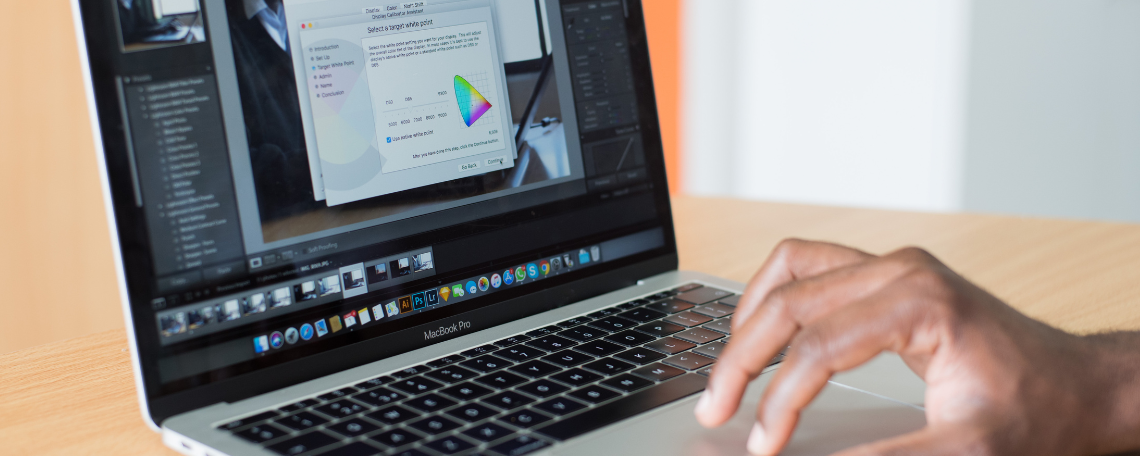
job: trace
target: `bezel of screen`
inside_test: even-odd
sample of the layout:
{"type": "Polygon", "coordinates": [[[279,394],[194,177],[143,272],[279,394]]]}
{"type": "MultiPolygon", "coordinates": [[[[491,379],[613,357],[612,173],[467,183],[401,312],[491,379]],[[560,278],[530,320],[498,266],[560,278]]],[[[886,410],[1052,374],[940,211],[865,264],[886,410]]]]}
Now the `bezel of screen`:
{"type": "MultiPolygon", "coordinates": [[[[345,338],[344,345],[321,352],[328,356],[306,357],[212,383],[203,383],[177,393],[164,393],[156,371],[159,347],[149,300],[156,295],[154,271],[143,208],[136,205],[136,191],[119,102],[117,77],[147,73],[162,76],[154,67],[165,67],[172,73],[186,68],[163,52],[147,52],[147,65],[137,60],[139,53],[124,56],[120,49],[113,2],[98,0],[78,0],[87,47],[91,81],[111,200],[130,307],[130,313],[143,382],[150,417],[156,424],[168,417],[215,402],[239,400],[449,339],[445,336],[425,343],[420,337],[395,340],[401,331],[367,339],[364,331],[345,338]],[[392,347],[390,351],[356,350],[360,346],[374,347],[382,344],[392,347]]],[[[662,227],[665,237],[665,247],[536,284],[507,291],[484,300],[476,299],[453,308],[446,307],[408,319],[406,331],[417,332],[434,321],[463,313],[485,320],[483,329],[625,287],[645,277],[676,269],[677,257],[661,141],[641,5],[639,0],[626,0],[626,20],[642,136],[657,218],[653,226],[662,227]]],[[[524,226],[547,216],[593,205],[586,195],[454,227],[449,240],[510,227],[524,226]]],[[[207,43],[184,45],[179,51],[210,57],[210,48],[207,43]]],[[[561,13],[557,8],[547,8],[552,22],[560,21],[561,13]]],[[[442,229],[421,236],[441,235],[442,229]]]]}

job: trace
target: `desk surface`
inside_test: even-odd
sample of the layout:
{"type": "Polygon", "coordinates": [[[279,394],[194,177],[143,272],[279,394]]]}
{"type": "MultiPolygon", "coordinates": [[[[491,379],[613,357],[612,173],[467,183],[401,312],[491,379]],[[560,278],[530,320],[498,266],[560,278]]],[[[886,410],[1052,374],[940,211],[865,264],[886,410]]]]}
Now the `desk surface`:
{"type": "MultiPolygon", "coordinates": [[[[1104,223],[1015,218],[994,216],[927,214],[815,207],[679,197],[674,202],[682,269],[705,272],[745,282],[779,240],[791,236],[840,242],[880,254],[905,245],[919,245],[939,256],[952,267],[1035,318],[1077,332],[1140,328],[1140,233],[1140,226],[1104,223]]],[[[142,422],[138,410],[124,332],[117,330],[0,355],[0,446],[5,454],[172,454],[142,422]]]]}

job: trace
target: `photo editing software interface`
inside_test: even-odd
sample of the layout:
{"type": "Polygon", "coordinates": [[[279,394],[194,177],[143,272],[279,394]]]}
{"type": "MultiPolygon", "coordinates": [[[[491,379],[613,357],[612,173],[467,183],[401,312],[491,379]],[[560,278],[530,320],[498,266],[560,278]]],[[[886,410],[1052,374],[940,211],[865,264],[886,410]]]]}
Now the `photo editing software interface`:
{"type": "Polygon", "coordinates": [[[146,313],[153,316],[153,334],[159,361],[154,368],[163,391],[174,392],[432,321],[432,311],[666,247],[647,164],[632,58],[628,8],[622,1],[450,0],[402,2],[367,0],[240,0],[116,1],[112,3],[120,30],[115,81],[135,204],[144,220],[152,269],[146,313]],[[485,229],[475,221],[518,216],[485,229]]]}

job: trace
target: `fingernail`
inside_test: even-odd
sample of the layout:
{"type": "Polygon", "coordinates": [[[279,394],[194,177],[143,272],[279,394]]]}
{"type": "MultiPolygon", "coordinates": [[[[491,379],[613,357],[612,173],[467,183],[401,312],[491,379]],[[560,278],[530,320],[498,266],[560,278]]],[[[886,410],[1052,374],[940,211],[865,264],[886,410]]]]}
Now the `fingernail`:
{"type": "Polygon", "coordinates": [[[755,423],[748,439],[747,446],[749,453],[756,455],[768,455],[768,445],[766,432],[760,424],[761,423],[755,423]]]}
{"type": "Polygon", "coordinates": [[[711,391],[706,390],[701,396],[696,407],[696,414],[699,416],[703,416],[707,414],[711,410],[709,410],[712,405],[712,398],[711,391]]]}

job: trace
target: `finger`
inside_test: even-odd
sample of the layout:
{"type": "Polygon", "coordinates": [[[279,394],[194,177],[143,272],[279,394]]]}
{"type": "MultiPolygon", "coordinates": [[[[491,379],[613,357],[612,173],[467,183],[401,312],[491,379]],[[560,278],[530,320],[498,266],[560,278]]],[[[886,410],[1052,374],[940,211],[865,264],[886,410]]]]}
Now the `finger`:
{"type": "MultiPolygon", "coordinates": [[[[915,342],[913,336],[922,324],[919,302],[912,285],[901,279],[871,296],[831,313],[800,331],[796,336],[786,359],[764,393],[757,408],[758,427],[762,430],[756,438],[749,441],[749,450],[756,454],[777,454],[788,442],[803,410],[819,393],[835,373],[853,368],[866,362],[885,350],[904,352],[915,342]]],[[[931,344],[927,337],[918,343],[931,344]]]]}
{"type": "Polygon", "coordinates": [[[772,290],[791,281],[813,276],[835,269],[871,259],[873,255],[851,248],[829,243],[791,239],[786,239],[779,244],[748,284],[735,312],[737,318],[747,319],[772,290]]]}
{"type": "Polygon", "coordinates": [[[929,425],[920,430],[899,436],[862,445],[833,454],[833,456],[933,456],[969,454],[976,452],[974,446],[978,433],[974,429],[957,425],[945,425],[933,426],[929,425]]]}
{"type": "Polygon", "coordinates": [[[770,293],[758,312],[746,321],[735,323],[732,340],[720,357],[710,376],[708,387],[697,407],[697,417],[702,424],[709,427],[718,426],[732,417],[748,384],[768,366],[771,359],[784,348],[799,329],[823,317],[834,310],[870,295],[913,268],[913,264],[888,256],[854,264],[805,279],[785,284],[770,293]]]}

